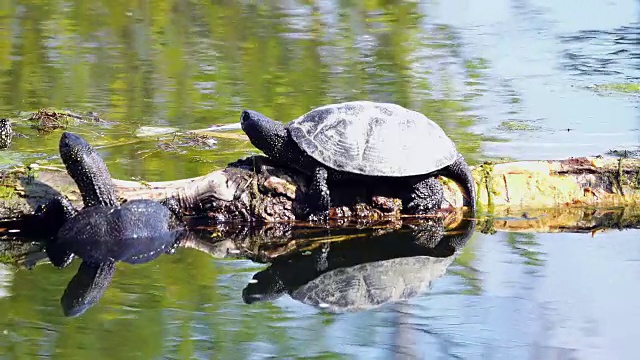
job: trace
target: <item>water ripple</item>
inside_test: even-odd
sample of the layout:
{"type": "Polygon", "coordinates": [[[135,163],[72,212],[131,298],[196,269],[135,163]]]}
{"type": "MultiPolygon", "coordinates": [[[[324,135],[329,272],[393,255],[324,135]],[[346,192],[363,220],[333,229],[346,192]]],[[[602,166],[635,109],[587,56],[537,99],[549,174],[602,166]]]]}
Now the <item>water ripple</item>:
{"type": "Polygon", "coordinates": [[[635,24],[631,26],[623,26],[610,30],[582,30],[570,35],[560,36],[560,40],[565,46],[562,55],[562,65],[564,69],[571,71],[574,75],[585,76],[614,76],[619,75],[624,76],[626,80],[633,80],[640,79],[640,67],[637,62],[640,57],[640,53],[628,45],[640,45],[640,25],[635,24]]]}

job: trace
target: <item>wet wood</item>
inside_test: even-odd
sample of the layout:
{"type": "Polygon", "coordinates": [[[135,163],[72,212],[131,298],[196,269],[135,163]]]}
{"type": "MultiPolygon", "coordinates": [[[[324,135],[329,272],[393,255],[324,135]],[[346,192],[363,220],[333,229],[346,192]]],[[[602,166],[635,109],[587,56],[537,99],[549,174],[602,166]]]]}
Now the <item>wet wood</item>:
{"type": "MultiPolygon", "coordinates": [[[[575,158],[557,161],[524,161],[495,164],[483,164],[473,169],[478,195],[479,215],[488,214],[496,217],[517,215],[532,209],[596,208],[600,209],[637,205],[640,201],[640,159],[575,158]]],[[[161,182],[146,182],[115,180],[120,200],[139,198],[161,199],[171,196],[177,197],[187,215],[202,215],[221,221],[258,221],[273,222],[294,220],[304,206],[302,199],[306,186],[306,178],[298,173],[274,165],[262,157],[252,157],[230,165],[226,168],[195,178],[161,182]]],[[[32,213],[36,206],[44,203],[56,195],[64,195],[80,206],[81,198],[75,185],[62,168],[19,168],[4,172],[0,186],[0,217],[16,217],[32,213]]],[[[374,219],[397,214],[370,199],[356,204],[345,203],[332,210],[332,217],[345,216],[374,219]]],[[[462,207],[462,194],[456,183],[443,179],[446,200],[442,208],[455,209],[462,207]]],[[[340,189],[335,189],[336,200],[340,197],[340,189]]],[[[351,194],[354,189],[344,189],[344,193],[351,194]]]]}

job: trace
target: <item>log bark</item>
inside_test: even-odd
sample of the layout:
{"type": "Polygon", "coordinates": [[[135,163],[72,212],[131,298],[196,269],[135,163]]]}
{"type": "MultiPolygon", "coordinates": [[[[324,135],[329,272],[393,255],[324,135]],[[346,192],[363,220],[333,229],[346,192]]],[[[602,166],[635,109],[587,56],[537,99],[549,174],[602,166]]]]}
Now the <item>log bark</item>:
{"type": "MultiPolygon", "coordinates": [[[[518,216],[535,209],[607,208],[636,205],[640,200],[640,159],[588,158],[573,158],[559,161],[523,161],[495,164],[486,163],[473,168],[478,197],[479,215],[504,216],[518,216]]],[[[294,220],[304,207],[303,195],[306,189],[306,177],[296,172],[273,164],[263,157],[257,156],[241,160],[217,171],[195,178],[161,182],[146,182],[114,180],[121,200],[138,198],[161,199],[172,196],[178,199],[186,215],[205,216],[217,222],[239,221],[244,222],[277,222],[294,220]]],[[[0,216],[13,218],[32,213],[36,206],[62,194],[81,207],[81,197],[74,183],[62,168],[18,168],[3,172],[0,187],[0,216]]],[[[334,218],[376,219],[399,215],[397,203],[386,199],[367,199],[360,197],[358,201],[352,201],[358,190],[357,183],[331,192],[336,203],[330,215],[334,218]]],[[[455,183],[441,177],[445,190],[444,209],[458,209],[462,207],[462,193],[455,183]]]]}
{"type": "Polygon", "coordinates": [[[474,176],[478,190],[478,204],[489,212],[498,214],[508,213],[510,209],[523,209],[569,207],[611,207],[637,205],[640,200],[640,159],[610,158],[592,157],[594,158],[573,158],[556,161],[524,161],[496,164],[486,163],[474,168],[474,176]]]}

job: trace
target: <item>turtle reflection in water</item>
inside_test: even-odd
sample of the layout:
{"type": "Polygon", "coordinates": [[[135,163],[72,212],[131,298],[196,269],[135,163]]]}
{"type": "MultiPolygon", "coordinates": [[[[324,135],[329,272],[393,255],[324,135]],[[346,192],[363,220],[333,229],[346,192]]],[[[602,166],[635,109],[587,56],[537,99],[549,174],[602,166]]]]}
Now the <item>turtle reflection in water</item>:
{"type": "MultiPolygon", "coordinates": [[[[61,299],[61,304],[64,316],[73,317],[80,315],[97,303],[111,283],[116,267],[116,262],[112,260],[97,264],[86,260],[81,263],[77,272],[67,286],[61,299]]],[[[113,247],[101,250],[100,256],[108,257],[132,264],[142,264],[152,261],[164,253],[172,252],[188,232],[179,232],[170,237],[152,237],[140,240],[139,244],[135,243],[135,239],[120,243],[117,248],[113,247]]]]}
{"type": "MultiPolygon", "coordinates": [[[[388,303],[409,299],[427,291],[432,281],[442,276],[457,254],[474,232],[476,220],[464,220],[456,232],[444,233],[442,218],[424,219],[420,226],[412,228],[403,227],[399,230],[365,239],[357,239],[333,243],[327,257],[327,268],[321,269],[317,268],[316,257],[298,253],[275,258],[267,269],[257,273],[243,291],[243,300],[248,304],[260,301],[272,301],[286,293],[300,302],[318,307],[330,312],[342,312],[366,310],[388,303]]],[[[324,251],[320,248],[313,251],[324,251]]]]}

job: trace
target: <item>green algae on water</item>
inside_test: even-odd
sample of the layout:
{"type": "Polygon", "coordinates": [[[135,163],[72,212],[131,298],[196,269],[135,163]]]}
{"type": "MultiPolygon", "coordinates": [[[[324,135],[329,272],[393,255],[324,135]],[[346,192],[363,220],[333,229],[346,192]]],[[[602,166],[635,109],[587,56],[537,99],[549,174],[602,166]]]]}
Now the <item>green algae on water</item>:
{"type": "Polygon", "coordinates": [[[527,131],[538,130],[540,127],[532,125],[524,121],[516,120],[508,120],[502,122],[497,128],[504,131],[527,131]]]}
{"type": "Polygon", "coordinates": [[[640,93],[640,83],[612,83],[608,84],[593,85],[588,88],[598,91],[609,91],[625,93],[640,93]]]}

